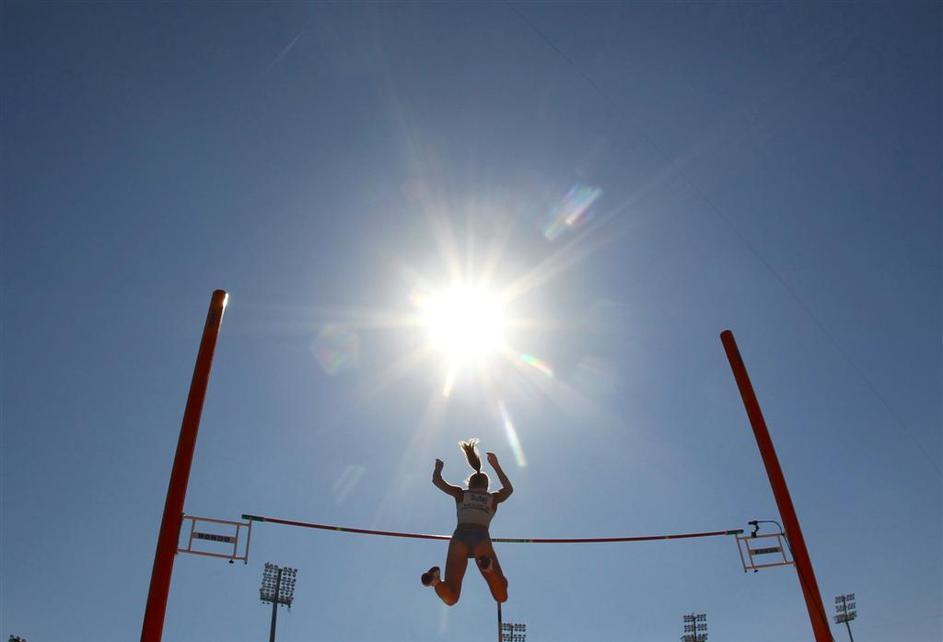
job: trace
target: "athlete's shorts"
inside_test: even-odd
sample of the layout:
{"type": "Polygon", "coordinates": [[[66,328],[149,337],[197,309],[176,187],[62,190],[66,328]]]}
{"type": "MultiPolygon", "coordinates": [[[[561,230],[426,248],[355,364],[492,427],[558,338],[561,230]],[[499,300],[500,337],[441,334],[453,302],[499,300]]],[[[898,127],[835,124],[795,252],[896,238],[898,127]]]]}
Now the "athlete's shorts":
{"type": "Polygon", "coordinates": [[[468,549],[468,558],[474,558],[474,551],[479,544],[490,541],[489,531],[485,528],[477,526],[464,526],[460,525],[453,533],[452,538],[466,545],[468,549]]]}

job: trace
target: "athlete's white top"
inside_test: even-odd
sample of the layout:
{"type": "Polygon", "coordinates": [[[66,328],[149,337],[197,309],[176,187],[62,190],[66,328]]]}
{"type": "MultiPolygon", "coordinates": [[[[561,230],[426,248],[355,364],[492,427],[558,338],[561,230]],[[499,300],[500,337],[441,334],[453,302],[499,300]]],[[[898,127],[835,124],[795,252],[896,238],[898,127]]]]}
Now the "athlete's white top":
{"type": "Polygon", "coordinates": [[[491,494],[486,491],[470,490],[464,490],[461,498],[457,503],[457,519],[459,526],[469,525],[474,526],[479,526],[487,530],[494,514],[494,502],[491,494]]]}

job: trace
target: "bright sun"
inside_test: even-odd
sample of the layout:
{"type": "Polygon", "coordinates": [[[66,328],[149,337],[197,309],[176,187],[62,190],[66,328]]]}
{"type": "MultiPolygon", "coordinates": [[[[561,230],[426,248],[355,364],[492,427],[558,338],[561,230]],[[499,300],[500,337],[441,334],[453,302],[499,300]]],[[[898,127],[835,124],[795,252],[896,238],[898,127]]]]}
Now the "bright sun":
{"type": "Polygon", "coordinates": [[[433,348],[445,354],[453,367],[471,361],[479,362],[491,356],[503,348],[505,344],[505,317],[503,305],[497,296],[482,288],[466,286],[456,286],[422,298],[420,305],[422,320],[433,348]]]}

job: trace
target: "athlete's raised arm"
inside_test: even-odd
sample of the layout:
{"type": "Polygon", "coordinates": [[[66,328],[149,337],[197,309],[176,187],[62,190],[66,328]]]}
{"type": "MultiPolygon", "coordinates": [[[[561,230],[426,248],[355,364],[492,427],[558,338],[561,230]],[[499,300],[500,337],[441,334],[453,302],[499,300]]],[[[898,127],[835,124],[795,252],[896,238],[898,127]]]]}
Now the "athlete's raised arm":
{"type": "Polygon", "coordinates": [[[506,500],[513,492],[513,486],[501,466],[494,452],[487,452],[486,457],[488,462],[495,471],[502,485],[501,489],[493,494],[496,502],[500,503],[506,500]]]}
{"type": "Polygon", "coordinates": [[[457,499],[460,499],[462,495],[462,489],[459,487],[451,485],[443,479],[441,472],[443,468],[444,464],[442,460],[436,458],[432,480],[433,484],[439,489],[457,499]]]}

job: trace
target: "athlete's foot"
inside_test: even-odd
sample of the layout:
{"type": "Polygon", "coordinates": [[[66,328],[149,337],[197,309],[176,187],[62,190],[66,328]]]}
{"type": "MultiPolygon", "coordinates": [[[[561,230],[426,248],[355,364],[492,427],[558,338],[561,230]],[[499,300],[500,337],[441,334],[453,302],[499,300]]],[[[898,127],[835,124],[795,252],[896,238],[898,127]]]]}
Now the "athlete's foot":
{"type": "Polygon", "coordinates": [[[482,572],[489,572],[492,568],[492,559],[488,556],[482,556],[477,558],[477,563],[479,567],[482,572]]]}
{"type": "Polygon", "coordinates": [[[440,570],[438,566],[433,566],[426,572],[421,575],[421,583],[425,586],[434,586],[440,582],[440,570]]]}

